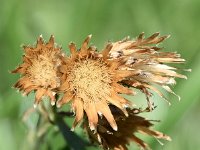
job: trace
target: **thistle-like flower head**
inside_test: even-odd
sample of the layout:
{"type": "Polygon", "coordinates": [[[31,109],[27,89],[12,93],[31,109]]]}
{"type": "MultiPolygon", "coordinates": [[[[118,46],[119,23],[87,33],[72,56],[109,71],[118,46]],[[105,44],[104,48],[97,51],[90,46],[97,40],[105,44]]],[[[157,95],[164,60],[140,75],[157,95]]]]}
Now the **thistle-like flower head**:
{"type": "Polygon", "coordinates": [[[75,44],[71,43],[69,46],[71,52],[71,56],[64,59],[62,64],[60,68],[61,73],[63,73],[62,78],[62,83],[59,89],[64,92],[63,98],[57,102],[57,106],[59,107],[68,102],[72,100],[72,107],[76,114],[76,118],[73,127],[75,127],[82,119],[84,115],[84,111],[86,112],[91,130],[95,130],[98,122],[98,115],[104,115],[114,130],[117,130],[117,125],[108,106],[110,103],[120,108],[127,116],[126,107],[131,105],[129,101],[118,94],[120,93],[129,94],[133,94],[132,90],[125,87],[118,83],[124,78],[130,76],[133,72],[117,69],[121,62],[110,59],[109,52],[112,48],[112,44],[108,44],[103,51],[99,52],[96,51],[95,47],[88,47],[89,39],[90,41],[91,36],[88,36],[81,46],[80,50],[76,50],[75,44]]]}
{"type": "MultiPolygon", "coordinates": [[[[157,45],[170,36],[165,36],[159,37],[159,33],[156,33],[151,36],[147,38],[144,38],[144,33],[142,33],[134,40],[129,40],[129,38],[124,39],[124,40],[113,43],[113,46],[110,53],[112,59],[122,59],[125,63],[122,70],[128,70],[136,73],[135,74],[126,78],[121,81],[121,84],[141,90],[146,96],[148,103],[149,109],[152,110],[153,108],[153,104],[148,97],[152,96],[151,91],[155,92],[162,97],[167,100],[157,87],[160,86],[169,92],[175,95],[180,99],[181,98],[171,90],[170,86],[176,84],[175,78],[182,78],[187,79],[187,77],[183,75],[176,72],[178,69],[167,64],[172,63],[182,63],[186,61],[179,56],[181,55],[174,52],[161,52],[162,48],[157,45]]],[[[191,71],[189,69],[184,71],[191,71]]]]}
{"type": "Polygon", "coordinates": [[[170,137],[160,132],[152,130],[150,128],[153,124],[148,120],[138,115],[141,111],[142,110],[134,109],[129,109],[127,110],[129,115],[128,117],[124,116],[124,114],[117,108],[113,106],[110,106],[112,112],[118,126],[118,131],[114,131],[110,126],[106,119],[103,116],[103,118],[99,120],[99,124],[98,125],[97,130],[95,133],[90,130],[88,126],[88,122],[86,120],[83,124],[83,126],[88,134],[91,141],[100,144],[103,149],[125,150],[127,150],[127,147],[131,141],[137,144],[142,149],[150,149],[147,143],[146,143],[141,139],[136,136],[136,133],[142,133],[142,134],[151,136],[157,139],[162,139],[170,141],[170,137]]]}
{"type": "Polygon", "coordinates": [[[40,36],[37,41],[37,43],[35,47],[28,46],[24,46],[24,49],[25,53],[23,56],[23,63],[16,68],[12,73],[20,73],[21,77],[18,81],[14,86],[16,88],[23,92],[24,95],[28,95],[31,91],[35,91],[36,92],[35,97],[35,106],[40,102],[43,96],[47,96],[50,97],[52,106],[54,103],[55,105],[55,94],[54,89],[60,86],[60,80],[59,76],[58,67],[61,63],[61,59],[60,58],[62,55],[61,48],[57,47],[55,47],[54,38],[55,37],[51,36],[48,42],[44,43],[42,36],[40,36]]]}

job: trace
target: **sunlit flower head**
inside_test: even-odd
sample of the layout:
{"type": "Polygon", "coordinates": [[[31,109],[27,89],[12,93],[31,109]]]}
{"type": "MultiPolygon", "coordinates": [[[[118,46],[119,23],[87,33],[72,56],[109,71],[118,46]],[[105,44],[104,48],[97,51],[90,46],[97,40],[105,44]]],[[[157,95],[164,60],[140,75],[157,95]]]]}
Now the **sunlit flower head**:
{"type": "Polygon", "coordinates": [[[63,73],[62,78],[62,82],[61,86],[58,90],[64,91],[64,95],[62,99],[57,102],[57,106],[60,107],[64,104],[70,101],[72,102],[72,108],[76,114],[75,122],[74,123],[73,128],[81,121],[84,115],[84,112],[86,112],[89,121],[89,125],[91,130],[95,130],[98,122],[98,115],[104,115],[114,130],[117,130],[117,125],[108,106],[110,103],[116,106],[120,109],[127,115],[126,108],[132,104],[129,101],[119,95],[120,93],[127,94],[134,94],[132,90],[118,83],[123,79],[133,74],[132,71],[124,70],[119,69],[119,65],[123,62],[112,60],[109,56],[109,52],[113,45],[109,43],[102,52],[97,52],[95,47],[88,47],[89,39],[90,41],[91,36],[88,36],[81,46],[80,50],[77,50],[75,44],[71,43],[69,46],[71,52],[71,56],[64,59],[62,64],[60,68],[61,73],[63,73]]]}
{"type": "Polygon", "coordinates": [[[128,148],[127,146],[132,142],[136,143],[141,149],[150,149],[147,143],[146,144],[143,140],[136,136],[136,134],[140,133],[151,136],[157,139],[162,139],[170,141],[170,137],[160,132],[150,129],[150,128],[153,124],[148,120],[138,115],[139,112],[140,114],[140,110],[134,109],[129,109],[127,110],[129,115],[128,117],[124,116],[124,114],[117,108],[113,106],[110,106],[110,108],[118,126],[118,131],[114,131],[110,126],[106,119],[105,118],[99,119],[99,124],[98,122],[97,130],[95,133],[89,129],[87,120],[85,120],[83,126],[88,134],[91,141],[91,142],[98,143],[104,149],[123,150],[127,150],[128,148]]]}
{"type": "Polygon", "coordinates": [[[55,103],[55,94],[54,89],[59,87],[60,85],[60,80],[59,76],[58,67],[61,63],[60,57],[62,56],[61,48],[60,47],[56,47],[54,42],[54,38],[52,35],[47,43],[45,43],[42,37],[43,36],[40,36],[37,41],[37,43],[35,47],[27,46],[23,46],[25,53],[23,56],[23,63],[16,68],[12,73],[20,73],[21,77],[18,81],[14,86],[16,88],[23,92],[24,95],[28,95],[31,91],[35,91],[35,101],[34,106],[35,106],[41,101],[43,96],[49,96],[51,100],[51,104],[54,105],[55,103]]]}

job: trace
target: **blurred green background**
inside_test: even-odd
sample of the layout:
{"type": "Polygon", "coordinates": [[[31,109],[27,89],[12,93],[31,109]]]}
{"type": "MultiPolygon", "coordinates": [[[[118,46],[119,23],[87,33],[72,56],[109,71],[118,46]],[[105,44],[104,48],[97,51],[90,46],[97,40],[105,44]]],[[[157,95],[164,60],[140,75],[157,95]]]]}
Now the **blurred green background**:
{"type": "MultiPolygon", "coordinates": [[[[173,95],[167,95],[173,105],[169,107],[166,102],[156,96],[153,97],[158,108],[154,112],[146,115],[150,119],[158,119],[163,122],[156,124],[155,128],[171,136],[172,142],[164,142],[165,146],[161,146],[155,139],[147,138],[146,139],[153,149],[176,150],[192,150],[200,148],[200,140],[199,136],[200,118],[199,99],[200,81],[199,77],[200,73],[200,17],[200,0],[170,0],[166,1],[156,0],[69,0],[33,0],[1,0],[0,5],[0,150],[22,150],[28,149],[29,145],[28,141],[35,140],[34,136],[27,137],[28,130],[26,126],[21,120],[23,112],[30,106],[32,106],[33,99],[33,95],[26,97],[22,97],[21,94],[10,87],[15,83],[19,76],[10,74],[9,71],[15,68],[21,61],[23,52],[20,44],[34,44],[38,36],[42,34],[44,39],[48,40],[51,34],[55,35],[56,41],[59,45],[62,45],[63,49],[68,50],[67,46],[69,42],[73,41],[80,45],[83,40],[87,35],[92,34],[93,38],[91,43],[96,45],[100,50],[108,40],[114,41],[119,40],[129,35],[134,38],[140,33],[144,31],[147,37],[155,32],[159,32],[163,35],[170,34],[171,38],[166,41],[161,45],[168,51],[176,51],[182,55],[188,62],[181,67],[193,69],[191,73],[184,73],[188,76],[188,80],[177,80],[177,85],[173,88],[182,98],[180,102],[173,95]]],[[[50,136],[41,142],[38,149],[50,149],[47,145],[49,144],[52,150],[62,149],[65,145],[64,141],[61,135],[55,135],[52,140],[50,136]]],[[[33,116],[28,125],[33,128],[37,120],[37,116],[33,116]]],[[[139,95],[133,98],[135,102],[139,104],[140,99],[145,97],[139,95]]],[[[134,148],[134,144],[131,144],[130,150],[134,148]]],[[[96,149],[91,147],[87,149],[96,149]]]]}

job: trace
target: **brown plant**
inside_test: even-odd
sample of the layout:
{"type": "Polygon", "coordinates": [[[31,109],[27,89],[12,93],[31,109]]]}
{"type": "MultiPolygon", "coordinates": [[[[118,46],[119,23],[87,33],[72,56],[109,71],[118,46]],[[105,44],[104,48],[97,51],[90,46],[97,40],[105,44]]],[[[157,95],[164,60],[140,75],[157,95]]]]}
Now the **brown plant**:
{"type": "MultiPolygon", "coordinates": [[[[167,65],[170,63],[182,63],[186,61],[179,56],[181,55],[174,52],[161,52],[161,48],[157,45],[170,36],[159,36],[158,32],[147,38],[144,38],[144,32],[134,40],[124,39],[124,40],[111,43],[108,43],[102,51],[98,51],[94,46],[89,46],[91,34],[85,39],[80,49],[77,49],[75,43],[70,43],[69,47],[71,55],[66,57],[62,52],[61,48],[56,46],[52,35],[46,44],[41,36],[38,39],[35,47],[27,46],[23,46],[25,53],[23,56],[23,63],[16,68],[12,73],[17,73],[21,74],[21,78],[17,82],[14,87],[22,91],[24,95],[28,95],[31,91],[35,91],[35,106],[41,102],[44,96],[48,96],[53,106],[56,102],[57,107],[61,107],[65,104],[71,102],[71,107],[75,115],[75,120],[72,127],[73,130],[83,119],[85,129],[92,140],[98,142],[105,149],[126,150],[129,143],[133,141],[144,149],[150,148],[146,143],[137,137],[135,133],[140,132],[160,139],[170,140],[170,138],[162,133],[149,129],[153,124],[148,120],[136,114],[142,112],[137,109],[133,109],[134,103],[126,99],[123,94],[128,95],[136,95],[135,89],[141,90],[146,96],[148,107],[145,111],[152,111],[154,107],[153,102],[150,101],[151,91],[155,92],[162,97],[166,99],[158,87],[159,86],[171,93],[177,95],[171,90],[171,86],[175,84],[175,78],[187,78],[183,75],[176,72],[180,69],[167,65]],[[61,99],[57,100],[60,95],[61,99]]],[[[57,110],[53,112],[57,114],[55,116],[59,114],[57,110]]]]}

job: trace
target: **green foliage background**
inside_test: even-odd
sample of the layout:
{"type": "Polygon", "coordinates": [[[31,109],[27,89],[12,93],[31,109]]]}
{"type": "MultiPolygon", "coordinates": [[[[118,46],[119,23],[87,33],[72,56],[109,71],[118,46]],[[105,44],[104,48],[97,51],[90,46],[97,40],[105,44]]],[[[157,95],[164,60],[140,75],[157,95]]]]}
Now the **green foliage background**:
{"type": "MultiPolygon", "coordinates": [[[[30,142],[36,140],[36,137],[32,136],[27,137],[28,129],[21,120],[23,112],[33,104],[33,94],[27,97],[23,97],[15,90],[10,87],[15,83],[19,76],[9,74],[9,71],[15,68],[21,61],[23,52],[20,44],[33,44],[41,33],[47,41],[51,34],[55,35],[56,42],[64,48],[68,52],[67,44],[73,40],[78,46],[88,34],[93,34],[92,44],[95,44],[99,49],[103,48],[107,40],[115,41],[123,38],[128,35],[134,38],[140,33],[144,31],[147,37],[155,32],[159,32],[163,35],[170,34],[171,38],[166,41],[162,45],[169,51],[176,51],[182,55],[188,62],[183,67],[192,69],[192,73],[186,73],[189,80],[178,80],[173,90],[182,97],[181,102],[177,102],[177,98],[171,95],[168,96],[172,104],[170,107],[161,99],[156,96],[153,97],[158,108],[146,117],[153,119],[158,119],[163,122],[156,124],[155,128],[171,136],[173,142],[165,142],[164,146],[159,145],[155,139],[147,138],[146,139],[153,149],[176,150],[192,150],[200,148],[200,141],[199,134],[200,120],[199,97],[200,81],[199,77],[200,73],[200,17],[200,0],[169,0],[165,1],[157,0],[66,0],[1,0],[0,5],[0,150],[22,150],[30,149],[30,142]]],[[[38,149],[44,149],[61,150],[65,145],[62,135],[53,135],[49,133],[48,137],[42,141],[38,142],[38,149]]],[[[29,127],[34,130],[37,119],[36,115],[29,120],[29,127]]],[[[140,95],[132,98],[140,106],[144,106],[139,102],[145,97],[140,95]]],[[[87,149],[97,149],[92,146],[87,149]]],[[[135,148],[132,143],[130,149],[135,148]]],[[[82,134],[81,138],[86,138],[82,134]]]]}

